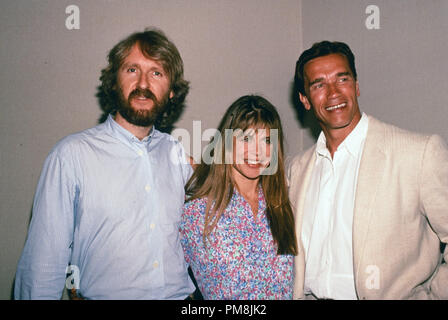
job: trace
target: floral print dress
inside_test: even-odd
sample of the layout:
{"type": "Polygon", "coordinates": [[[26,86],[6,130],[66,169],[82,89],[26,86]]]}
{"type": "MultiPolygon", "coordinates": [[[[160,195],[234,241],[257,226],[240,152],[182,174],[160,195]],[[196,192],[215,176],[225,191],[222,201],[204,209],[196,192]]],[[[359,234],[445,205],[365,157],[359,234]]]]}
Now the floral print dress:
{"type": "Polygon", "coordinates": [[[292,299],[292,275],[293,255],[277,255],[277,246],[273,240],[266,214],[266,203],[262,189],[260,186],[258,197],[258,213],[255,219],[249,204],[235,188],[231,201],[204,245],[203,236],[206,198],[196,199],[185,203],[180,225],[181,241],[184,251],[186,262],[190,265],[204,299],[239,300],[292,299]]]}

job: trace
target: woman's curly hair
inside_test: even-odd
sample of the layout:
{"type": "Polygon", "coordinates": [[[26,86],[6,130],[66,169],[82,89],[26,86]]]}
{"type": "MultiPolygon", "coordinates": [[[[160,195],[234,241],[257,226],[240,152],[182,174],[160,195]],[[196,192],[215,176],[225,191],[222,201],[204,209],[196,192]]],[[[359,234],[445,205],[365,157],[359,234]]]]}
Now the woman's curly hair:
{"type": "Polygon", "coordinates": [[[184,102],[189,90],[189,82],[184,79],[183,70],[183,62],[175,45],[165,36],[163,32],[157,29],[151,28],[142,32],[134,33],[113,47],[108,56],[108,66],[102,70],[100,79],[101,84],[98,88],[97,96],[102,109],[104,113],[101,118],[100,122],[104,121],[110,113],[115,113],[118,108],[120,102],[117,81],[117,73],[127,55],[133,46],[137,44],[145,56],[160,63],[169,76],[170,82],[170,88],[173,93],[173,97],[169,99],[162,112],[156,120],[155,125],[160,131],[171,132],[174,122],[179,118],[184,108],[184,102]]]}

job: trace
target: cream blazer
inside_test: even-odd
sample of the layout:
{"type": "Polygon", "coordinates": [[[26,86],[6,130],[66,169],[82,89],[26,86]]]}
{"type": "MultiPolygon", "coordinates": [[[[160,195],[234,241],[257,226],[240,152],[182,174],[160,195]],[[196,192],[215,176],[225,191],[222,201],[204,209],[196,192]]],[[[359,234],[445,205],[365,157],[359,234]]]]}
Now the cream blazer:
{"type": "MultiPolygon", "coordinates": [[[[448,248],[444,247],[448,240],[448,150],[444,141],[437,135],[423,135],[412,133],[384,123],[369,115],[369,126],[360,166],[355,198],[353,225],[353,239],[354,275],[356,292],[359,299],[448,299],[448,266],[443,260],[448,261],[448,248]]],[[[303,247],[300,240],[305,196],[316,157],[315,146],[292,160],[289,172],[289,195],[295,216],[296,232],[299,244],[299,253],[294,260],[294,299],[303,299],[305,266],[303,247]]]]}

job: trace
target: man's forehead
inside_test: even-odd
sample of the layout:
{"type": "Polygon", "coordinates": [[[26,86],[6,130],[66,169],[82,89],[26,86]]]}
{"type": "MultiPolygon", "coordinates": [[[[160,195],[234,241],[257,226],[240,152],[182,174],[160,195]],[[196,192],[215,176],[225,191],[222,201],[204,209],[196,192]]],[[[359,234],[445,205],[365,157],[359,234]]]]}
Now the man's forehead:
{"type": "Polygon", "coordinates": [[[306,78],[312,74],[321,73],[319,72],[326,73],[330,72],[337,73],[344,73],[348,72],[352,74],[348,61],[347,57],[345,55],[337,53],[317,57],[310,60],[304,65],[304,75],[306,78]]]}
{"type": "Polygon", "coordinates": [[[143,63],[146,62],[150,62],[157,65],[161,68],[164,69],[164,67],[161,61],[149,55],[149,53],[144,50],[142,50],[141,46],[137,43],[136,42],[129,50],[124,58],[122,62],[122,65],[143,63]]]}
{"type": "Polygon", "coordinates": [[[338,53],[334,53],[336,54],[331,54],[314,58],[306,63],[303,69],[303,74],[305,82],[310,83],[318,82],[326,77],[331,76],[346,76],[348,75],[353,77],[353,73],[349,65],[347,57],[338,53]]]}

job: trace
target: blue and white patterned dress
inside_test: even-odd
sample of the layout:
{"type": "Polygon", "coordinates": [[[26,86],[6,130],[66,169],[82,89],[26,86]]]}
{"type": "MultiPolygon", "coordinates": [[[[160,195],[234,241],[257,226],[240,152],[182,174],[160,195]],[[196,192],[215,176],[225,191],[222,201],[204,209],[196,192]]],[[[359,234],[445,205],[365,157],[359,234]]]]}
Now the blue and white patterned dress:
{"type": "Polygon", "coordinates": [[[292,299],[293,255],[277,255],[277,246],[273,240],[266,214],[266,203],[262,189],[260,186],[258,198],[258,212],[255,220],[250,205],[236,189],[228,206],[222,215],[216,227],[210,235],[204,247],[203,236],[206,198],[197,199],[187,202],[184,207],[180,228],[182,244],[187,262],[191,267],[199,288],[205,299],[257,300],[274,299],[292,299]]]}

